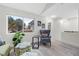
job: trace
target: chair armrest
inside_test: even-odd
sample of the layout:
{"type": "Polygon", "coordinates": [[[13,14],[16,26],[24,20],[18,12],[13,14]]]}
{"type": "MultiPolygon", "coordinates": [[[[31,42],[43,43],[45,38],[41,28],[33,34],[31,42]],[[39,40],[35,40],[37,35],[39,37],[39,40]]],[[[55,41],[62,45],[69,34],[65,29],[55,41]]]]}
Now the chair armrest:
{"type": "Polygon", "coordinates": [[[48,37],[51,38],[51,36],[48,37]]]}

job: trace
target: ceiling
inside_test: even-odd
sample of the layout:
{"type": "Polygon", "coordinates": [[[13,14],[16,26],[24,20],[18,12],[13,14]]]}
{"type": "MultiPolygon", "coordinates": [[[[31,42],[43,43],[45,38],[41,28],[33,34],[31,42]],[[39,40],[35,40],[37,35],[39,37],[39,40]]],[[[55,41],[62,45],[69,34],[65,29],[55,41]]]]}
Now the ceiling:
{"type": "Polygon", "coordinates": [[[53,16],[51,15],[55,16],[62,17],[74,16],[78,15],[79,3],[0,3],[0,5],[6,6],[12,8],[16,9],[21,10],[35,14],[43,16],[53,16]]]}
{"type": "Polygon", "coordinates": [[[6,6],[12,8],[18,9],[21,10],[32,13],[39,15],[43,13],[49,8],[53,5],[55,4],[53,3],[1,3],[0,5],[6,6]]]}
{"type": "Polygon", "coordinates": [[[79,3],[58,3],[56,4],[45,11],[42,15],[45,16],[54,16],[66,18],[71,17],[77,17],[78,16],[79,4],[79,3]]]}

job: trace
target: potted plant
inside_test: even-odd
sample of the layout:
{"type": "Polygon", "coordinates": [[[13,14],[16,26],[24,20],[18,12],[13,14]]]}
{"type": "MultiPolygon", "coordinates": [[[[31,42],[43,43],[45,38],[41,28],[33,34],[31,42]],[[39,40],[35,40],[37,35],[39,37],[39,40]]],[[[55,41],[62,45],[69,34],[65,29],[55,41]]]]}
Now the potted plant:
{"type": "Polygon", "coordinates": [[[14,47],[19,43],[21,43],[21,40],[25,34],[22,32],[16,32],[12,40],[14,45],[14,47]]]}

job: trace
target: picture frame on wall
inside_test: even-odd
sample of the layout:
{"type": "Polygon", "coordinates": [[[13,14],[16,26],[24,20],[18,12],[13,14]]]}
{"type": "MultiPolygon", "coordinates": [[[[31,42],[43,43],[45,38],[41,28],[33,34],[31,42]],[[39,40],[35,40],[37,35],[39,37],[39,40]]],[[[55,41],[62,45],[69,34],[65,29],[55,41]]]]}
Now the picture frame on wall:
{"type": "Polygon", "coordinates": [[[41,21],[38,21],[37,24],[39,26],[41,26],[41,21]]]}
{"type": "Polygon", "coordinates": [[[43,28],[45,28],[45,24],[43,22],[42,27],[43,28]]]}
{"type": "Polygon", "coordinates": [[[48,25],[48,29],[51,30],[51,23],[49,21],[48,25]]]}

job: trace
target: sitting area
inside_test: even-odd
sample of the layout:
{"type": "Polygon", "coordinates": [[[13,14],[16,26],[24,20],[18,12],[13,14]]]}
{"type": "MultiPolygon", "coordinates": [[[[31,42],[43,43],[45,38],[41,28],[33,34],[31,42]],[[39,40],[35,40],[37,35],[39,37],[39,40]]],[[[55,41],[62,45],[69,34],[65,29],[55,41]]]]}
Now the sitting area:
{"type": "Polygon", "coordinates": [[[21,42],[22,37],[23,39],[24,33],[18,32],[16,32],[12,40],[13,40],[14,47],[13,45],[13,47],[9,47],[11,46],[4,41],[3,40],[0,36],[0,55],[3,56],[9,56],[7,55],[11,56],[9,55],[13,56],[13,55],[16,56],[34,56],[41,55],[39,51],[36,49],[39,49],[40,44],[48,45],[47,44],[49,43],[50,48],[51,46],[51,41],[50,30],[40,30],[40,35],[36,35],[32,37],[32,42],[21,42]],[[11,53],[15,53],[12,55],[11,54],[11,53]],[[35,43],[35,41],[36,41],[36,42],[35,43]],[[13,51],[12,52],[12,50],[13,50],[13,51]]]}

